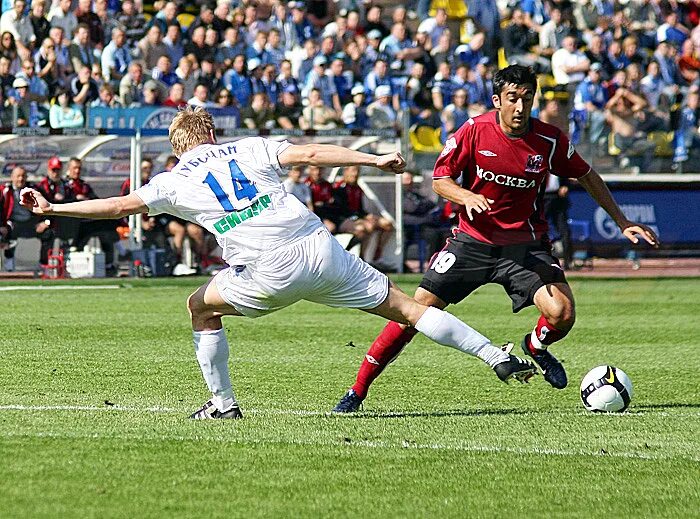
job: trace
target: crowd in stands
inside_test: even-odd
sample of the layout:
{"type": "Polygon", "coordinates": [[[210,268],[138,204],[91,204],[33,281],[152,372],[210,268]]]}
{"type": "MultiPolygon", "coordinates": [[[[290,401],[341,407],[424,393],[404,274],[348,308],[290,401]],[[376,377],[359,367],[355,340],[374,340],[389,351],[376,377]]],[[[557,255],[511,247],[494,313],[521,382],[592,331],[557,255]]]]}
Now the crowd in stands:
{"type": "MultiPolygon", "coordinates": [[[[597,154],[616,154],[620,168],[643,172],[662,143],[673,149],[674,167],[681,164],[700,148],[699,122],[700,88],[700,0],[466,0],[458,19],[452,10],[459,2],[412,0],[404,4],[374,3],[370,0],[310,0],[306,2],[270,0],[220,0],[215,3],[158,0],[145,6],[138,0],[3,0],[0,21],[0,123],[4,126],[84,127],[91,107],[177,107],[188,105],[237,110],[242,128],[324,129],[345,128],[394,128],[402,122],[434,128],[443,142],[469,118],[492,109],[492,73],[510,63],[530,64],[540,75],[540,94],[536,99],[535,115],[566,130],[575,144],[590,146],[597,154]]],[[[329,186],[320,172],[310,167],[306,180],[298,170],[290,175],[290,190],[305,200],[334,231],[352,232],[359,244],[378,232],[379,253],[393,227],[385,219],[366,213],[356,202],[356,173],[346,171],[340,186],[329,186]],[[304,184],[310,186],[311,198],[302,193],[304,184]]],[[[189,236],[200,255],[206,255],[206,240],[189,224],[172,219],[166,222],[144,222],[144,228],[171,235],[178,255],[185,236],[189,236]]],[[[40,224],[33,230],[48,243],[47,232],[40,224]]],[[[26,176],[13,172],[11,186],[26,176]]]]}

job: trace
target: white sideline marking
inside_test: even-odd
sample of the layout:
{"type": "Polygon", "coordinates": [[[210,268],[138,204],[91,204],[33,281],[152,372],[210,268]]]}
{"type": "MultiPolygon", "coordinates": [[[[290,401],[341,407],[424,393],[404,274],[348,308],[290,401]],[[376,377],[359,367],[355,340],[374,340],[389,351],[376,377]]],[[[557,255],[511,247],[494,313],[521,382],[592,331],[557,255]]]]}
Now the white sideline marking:
{"type": "Polygon", "coordinates": [[[0,291],[23,291],[46,290],[79,290],[120,289],[121,285],[64,285],[56,286],[34,285],[29,285],[25,286],[18,286],[0,287],[0,291]]]}
{"type": "MultiPolygon", "coordinates": [[[[178,435],[157,435],[157,439],[184,441],[215,441],[242,444],[262,444],[271,443],[307,446],[338,446],[380,449],[392,449],[401,448],[425,450],[438,450],[483,453],[503,453],[523,455],[609,457],[657,461],[682,459],[700,464],[700,457],[681,455],[658,455],[633,452],[609,452],[540,448],[536,447],[514,447],[457,443],[453,444],[433,443],[423,444],[406,441],[398,442],[358,440],[345,443],[328,441],[297,440],[269,441],[247,439],[243,441],[231,436],[225,439],[196,436],[190,437],[178,435]]],[[[97,406],[58,405],[51,406],[0,405],[0,411],[24,410],[31,411],[97,411],[176,413],[186,415],[186,411],[180,409],[157,407],[97,406]]],[[[51,432],[21,433],[9,432],[0,436],[5,437],[91,438],[130,439],[146,439],[146,436],[130,434],[106,435],[95,433],[55,433],[51,432]]],[[[273,409],[269,410],[255,409],[246,409],[247,414],[305,416],[330,416],[328,412],[317,411],[273,409]]],[[[649,414],[663,416],[696,417],[699,413],[685,413],[680,415],[666,412],[654,413],[639,412],[635,414],[629,413],[620,416],[642,416],[649,414]]],[[[341,419],[349,417],[336,417],[341,419]]]]}

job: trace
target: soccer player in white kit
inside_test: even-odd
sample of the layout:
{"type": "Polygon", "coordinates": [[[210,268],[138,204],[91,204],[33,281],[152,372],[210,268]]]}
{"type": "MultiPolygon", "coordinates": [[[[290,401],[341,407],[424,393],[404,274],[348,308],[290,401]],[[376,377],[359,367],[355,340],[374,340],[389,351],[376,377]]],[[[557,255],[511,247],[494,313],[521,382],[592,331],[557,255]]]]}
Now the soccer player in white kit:
{"type": "Polygon", "coordinates": [[[196,419],[241,418],[242,414],[235,397],[228,370],[229,346],[220,320],[223,315],[259,317],[283,308],[303,299],[335,307],[357,308],[405,324],[410,324],[436,342],[476,355],[493,368],[500,379],[525,381],[537,372],[535,366],[492,345],[488,339],[450,314],[438,309],[421,305],[399,290],[387,277],[344,249],[326,229],[320,219],[295,197],[286,193],[278,175],[286,168],[297,165],[336,166],[372,166],[389,172],[402,173],[406,162],[399,153],[377,156],[337,146],[316,144],[298,145],[255,137],[218,145],[215,140],[213,118],[204,109],[188,107],[176,115],[169,129],[170,142],[180,162],[172,171],[158,174],[150,182],[126,196],[55,205],[48,203],[37,190],[26,188],[22,193],[22,203],[35,213],[90,218],[119,218],[133,214],[170,214],[202,226],[215,235],[229,266],[194,292],[186,302],[191,316],[196,356],[212,398],[190,417],[196,419]]]}

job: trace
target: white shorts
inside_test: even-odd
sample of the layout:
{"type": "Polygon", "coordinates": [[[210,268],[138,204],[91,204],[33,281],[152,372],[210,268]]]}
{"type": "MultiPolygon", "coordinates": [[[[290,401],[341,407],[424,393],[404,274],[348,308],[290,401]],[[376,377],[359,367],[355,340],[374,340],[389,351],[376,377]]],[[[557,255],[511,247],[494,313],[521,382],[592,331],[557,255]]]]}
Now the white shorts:
{"type": "Polygon", "coordinates": [[[300,300],[306,300],[333,307],[372,309],[382,304],[388,295],[389,281],[387,277],[356,256],[346,251],[325,228],[320,228],[308,236],[261,258],[252,266],[234,266],[221,271],[213,278],[221,298],[243,315],[254,318],[282,309],[300,300]]]}

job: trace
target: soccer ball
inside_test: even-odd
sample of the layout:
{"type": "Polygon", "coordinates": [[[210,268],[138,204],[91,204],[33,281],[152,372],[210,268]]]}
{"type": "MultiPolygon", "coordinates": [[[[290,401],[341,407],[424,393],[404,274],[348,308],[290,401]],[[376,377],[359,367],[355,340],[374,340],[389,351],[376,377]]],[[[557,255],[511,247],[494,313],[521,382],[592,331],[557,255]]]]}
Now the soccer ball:
{"type": "Polygon", "coordinates": [[[596,367],[589,371],[583,379],[580,388],[583,405],[587,410],[595,412],[621,412],[628,408],[633,395],[633,388],[630,378],[621,369],[604,365],[596,367]]]}

